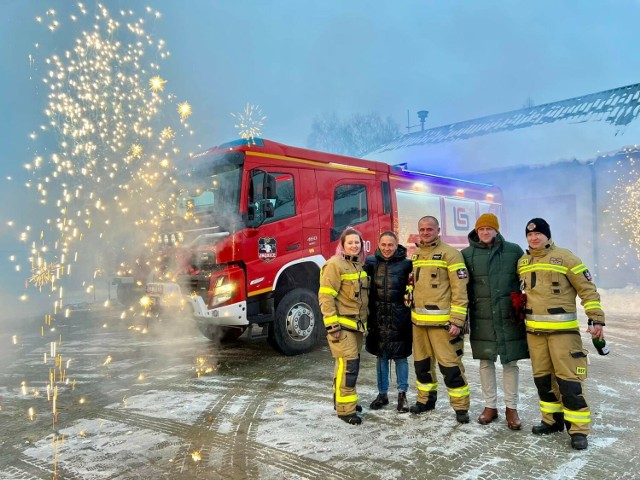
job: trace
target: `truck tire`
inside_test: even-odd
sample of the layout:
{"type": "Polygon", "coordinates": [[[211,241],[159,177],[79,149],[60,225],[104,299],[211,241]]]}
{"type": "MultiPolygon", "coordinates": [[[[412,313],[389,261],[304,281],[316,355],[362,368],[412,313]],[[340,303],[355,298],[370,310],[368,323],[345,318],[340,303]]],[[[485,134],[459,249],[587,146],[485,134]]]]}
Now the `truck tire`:
{"type": "Polygon", "coordinates": [[[322,319],[317,296],[309,290],[302,288],[297,288],[285,294],[278,304],[276,309],[274,321],[269,332],[269,343],[285,355],[297,355],[311,351],[317,345],[319,332],[322,325],[322,319]]]}

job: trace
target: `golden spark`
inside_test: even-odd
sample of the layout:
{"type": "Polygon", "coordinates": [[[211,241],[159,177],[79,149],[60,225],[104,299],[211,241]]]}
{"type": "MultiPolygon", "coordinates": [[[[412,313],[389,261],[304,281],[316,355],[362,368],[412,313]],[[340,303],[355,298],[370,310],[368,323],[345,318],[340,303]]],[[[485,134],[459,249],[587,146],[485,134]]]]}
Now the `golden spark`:
{"type": "Polygon", "coordinates": [[[133,144],[129,150],[129,154],[133,157],[136,158],[140,158],[142,154],[143,149],[141,145],[137,144],[133,144]]]}
{"type": "Polygon", "coordinates": [[[178,104],[178,109],[177,109],[180,116],[181,120],[184,120],[189,117],[192,113],[191,105],[187,102],[183,102],[178,104]]]}
{"type": "Polygon", "coordinates": [[[41,266],[34,266],[31,277],[29,279],[29,283],[33,284],[38,288],[40,288],[46,284],[51,283],[56,279],[57,273],[63,269],[61,265],[54,263],[48,264],[47,262],[43,262],[41,266]]]}
{"type": "Polygon", "coordinates": [[[164,85],[168,82],[159,76],[155,76],[150,79],[149,84],[152,91],[155,92],[163,91],[164,89],[164,85]]]}
{"type": "Polygon", "coordinates": [[[160,136],[161,141],[166,141],[171,139],[175,137],[175,132],[170,127],[166,127],[161,131],[160,136]]]}
{"type": "Polygon", "coordinates": [[[264,116],[259,106],[255,105],[251,105],[247,103],[243,111],[237,114],[231,113],[231,116],[237,119],[238,123],[233,126],[238,130],[239,137],[246,140],[248,144],[255,144],[255,138],[262,136],[262,128],[267,117],[264,116]]]}

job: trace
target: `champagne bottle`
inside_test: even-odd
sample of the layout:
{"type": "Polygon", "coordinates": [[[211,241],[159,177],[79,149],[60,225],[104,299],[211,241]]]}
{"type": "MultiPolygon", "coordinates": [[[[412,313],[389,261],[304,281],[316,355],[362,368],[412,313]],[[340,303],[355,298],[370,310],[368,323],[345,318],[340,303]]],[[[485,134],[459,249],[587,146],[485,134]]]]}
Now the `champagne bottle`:
{"type": "MultiPolygon", "coordinates": [[[[599,355],[606,355],[610,353],[610,350],[604,338],[601,339],[597,337],[592,337],[592,342],[597,351],[599,355]]],[[[592,320],[588,320],[588,324],[589,326],[593,326],[594,324],[592,320]]]]}

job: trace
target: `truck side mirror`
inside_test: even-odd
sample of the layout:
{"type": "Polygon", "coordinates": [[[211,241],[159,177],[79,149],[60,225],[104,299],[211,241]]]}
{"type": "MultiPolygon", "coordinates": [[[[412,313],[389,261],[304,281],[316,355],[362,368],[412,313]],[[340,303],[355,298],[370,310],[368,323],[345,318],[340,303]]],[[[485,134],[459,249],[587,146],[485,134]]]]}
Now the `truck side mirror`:
{"type": "Polygon", "coordinates": [[[268,198],[264,200],[263,199],[262,207],[264,215],[264,218],[273,218],[275,215],[275,211],[273,203],[268,198]]]}
{"type": "Polygon", "coordinates": [[[275,177],[269,174],[265,174],[264,178],[263,187],[263,195],[265,199],[277,199],[276,188],[276,181],[275,177]]]}

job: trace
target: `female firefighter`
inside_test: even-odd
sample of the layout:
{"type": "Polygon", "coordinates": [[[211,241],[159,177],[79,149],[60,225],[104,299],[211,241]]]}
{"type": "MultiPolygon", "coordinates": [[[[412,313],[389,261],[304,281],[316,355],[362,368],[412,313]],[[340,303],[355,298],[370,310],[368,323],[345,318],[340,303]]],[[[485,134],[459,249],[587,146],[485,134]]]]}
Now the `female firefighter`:
{"type": "Polygon", "coordinates": [[[363,420],[355,413],[360,410],[357,404],[356,384],[359,370],[360,356],[367,319],[369,280],[363,267],[362,235],[357,230],[347,227],[342,234],[335,254],[322,268],[320,281],[319,300],[330,349],[335,362],[333,386],[334,396],[334,406],[339,418],[351,425],[359,425],[363,420]]]}

